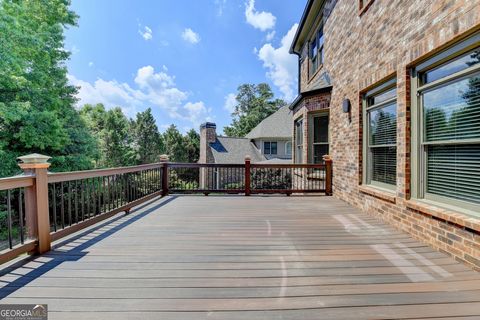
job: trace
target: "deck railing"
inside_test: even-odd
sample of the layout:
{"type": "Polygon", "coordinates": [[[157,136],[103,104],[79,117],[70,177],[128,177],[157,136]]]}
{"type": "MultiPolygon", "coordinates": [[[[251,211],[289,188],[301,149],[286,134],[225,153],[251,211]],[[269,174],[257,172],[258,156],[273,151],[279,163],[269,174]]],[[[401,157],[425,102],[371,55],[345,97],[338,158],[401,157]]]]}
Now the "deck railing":
{"type": "Polygon", "coordinates": [[[49,173],[48,157],[35,155],[20,158],[23,162],[18,165],[24,170],[24,175],[0,179],[0,265],[24,253],[43,253],[50,250],[52,242],[122,212],[128,213],[130,209],[157,196],[181,193],[198,193],[202,194],[227,193],[245,194],[280,193],[289,195],[293,193],[323,193],[328,195],[332,194],[332,160],[326,160],[324,164],[252,164],[248,158],[241,164],[211,164],[169,163],[165,156],[159,163],[129,167],[59,173],[49,173]]]}

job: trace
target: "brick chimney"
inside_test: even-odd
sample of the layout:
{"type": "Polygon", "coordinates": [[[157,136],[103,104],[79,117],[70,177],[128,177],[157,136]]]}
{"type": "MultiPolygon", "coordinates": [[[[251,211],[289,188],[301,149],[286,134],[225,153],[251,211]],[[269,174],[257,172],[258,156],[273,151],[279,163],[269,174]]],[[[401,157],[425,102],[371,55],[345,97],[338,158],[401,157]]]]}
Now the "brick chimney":
{"type": "Polygon", "coordinates": [[[199,163],[213,163],[214,161],[212,153],[210,149],[210,143],[215,142],[217,138],[216,133],[216,124],[211,122],[205,122],[200,127],[200,152],[199,163]]]}

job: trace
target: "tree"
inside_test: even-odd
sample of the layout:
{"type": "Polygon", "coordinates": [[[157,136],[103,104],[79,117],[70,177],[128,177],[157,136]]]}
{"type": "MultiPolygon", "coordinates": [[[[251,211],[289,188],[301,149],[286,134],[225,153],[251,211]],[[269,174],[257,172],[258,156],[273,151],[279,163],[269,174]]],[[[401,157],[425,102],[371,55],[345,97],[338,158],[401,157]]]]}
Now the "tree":
{"type": "Polygon", "coordinates": [[[123,113],[121,109],[117,107],[106,112],[105,118],[104,127],[100,134],[101,140],[101,147],[103,155],[103,166],[114,167],[133,165],[135,160],[135,153],[131,146],[131,141],[129,121],[123,113]]]}
{"type": "Polygon", "coordinates": [[[273,99],[274,95],[269,85],[265,83],[261,83],[257,85],[251,84],[244,84],[239,86],[236,98],[237,104],[233,113],[232,114],[233,120],[231,125],[224,128],[224,133],[228,136],[244,137],[248,133],[263,120],[275,112],[280,108],[286,105],[286,102],[280,99],[273,99]]]}
{"type": "Polygon", "coordinates": [[[200,137],[198,133],[193,129],[192,129],[184,136],[185,148],[187,162],[191,163],[195,163],[198,162],[199,158],[200,150],[200,137]]]}
{"type": "Polygon", "coordinates": [[[135,122],[134,120],[131,124],[134,138],[134,146],[137,156],[137,163],[142,164],[158,162],[163,146],[162,138],[159,132],[150,108],[149,107],[146,111],[137,113],[135,122]]]}
{"type": "Polygon", "coordinates": [[[178,130],[176,126],[172,124],[168,128],[163,134],[163,139],[165,147],[165,152],[169,157],[170,161],[175,162],[186,162],[187,158],[184,145],[184,138],[178,130]]]}
{"type": "Polygon", "coordinates": [[[66,67],[64,63],[69,57],[70,53],[64,50],[64,28],[76,25],[77,17],[69,8],[70,2],[66,0],[22,1],[0,0],[0,152],[3,161],[0,175],[12,175],[19,171],[14,158],[18,156],[34,152],[44,153],[52,157],[52,170],[78,170],[93,167],[92,153],[94,149],[93,140],[78,113],[74,108],[76,88],[68,84],[66,67]]]}

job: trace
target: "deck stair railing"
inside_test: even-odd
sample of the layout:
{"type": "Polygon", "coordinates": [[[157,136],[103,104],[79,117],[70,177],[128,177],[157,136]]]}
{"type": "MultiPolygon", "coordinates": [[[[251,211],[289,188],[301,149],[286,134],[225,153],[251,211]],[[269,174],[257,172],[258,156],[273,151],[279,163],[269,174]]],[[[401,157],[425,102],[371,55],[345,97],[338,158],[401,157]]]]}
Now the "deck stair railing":
{"type": "Polygon", "coordinates": [[[168,157],[163,155],[159,163],[127,167],[73,172],[51,173],[47,170],[50,166],[47,156],[33,154],[19,158],[19,166],[24,171],[22,175],[0,179],[0,265],[25,253],[43,253],[50,250],[52,242],[111,217],[120,212],[128,212],[134,207],[156,197],[181,193],[220,194],[231,193],[248,195],[277,193],[289,195],[296,193],[307,193],[332,194],[332,161],[327,158],[323,164],[252,164],[248,156],[243,164],[220,164],[168,163],[168,157]]]}

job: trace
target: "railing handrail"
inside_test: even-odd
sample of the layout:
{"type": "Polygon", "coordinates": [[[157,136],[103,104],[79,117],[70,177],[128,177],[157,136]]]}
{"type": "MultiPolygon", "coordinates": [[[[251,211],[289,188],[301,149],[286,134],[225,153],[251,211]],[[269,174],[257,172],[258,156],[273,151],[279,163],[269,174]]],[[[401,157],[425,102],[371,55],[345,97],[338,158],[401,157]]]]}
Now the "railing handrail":
{"type": "Polygon", "coordinates": [[[245,167],[245,163],[233,164],[210,163],[190,163],[172,162],[168,162],[168,167],[175,168],[241,168],[245,167]]]}
{"type": "Polygon", "coordinates": [[[33,186],[35,177],[35,175],[20,175],[16,176],[3,178],[0,178],[0,191],[19,188],[28,187],[33,186]]]}
{"type": "Polygon", "coordinates": [[[295,169],[297,168],[302,169],[300,168],[313,169],[323,169],[326,167],[325,164],[276,164],[256,163],[252,163],[250,166],[253,168],[291,168],[295,169]]]}
{"type": "Polygon", "coordinates": [[[56,173],[50,172],[48,174],[48,182],[50,183],[63,182],[84,179],[120,174],[136,172],[161,167],[162,163],[155,163],[151,164],[148,164],[115,168],[98,169],[81,171],[64,172],[60,172],[56,173]]]}

